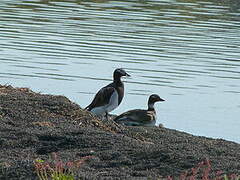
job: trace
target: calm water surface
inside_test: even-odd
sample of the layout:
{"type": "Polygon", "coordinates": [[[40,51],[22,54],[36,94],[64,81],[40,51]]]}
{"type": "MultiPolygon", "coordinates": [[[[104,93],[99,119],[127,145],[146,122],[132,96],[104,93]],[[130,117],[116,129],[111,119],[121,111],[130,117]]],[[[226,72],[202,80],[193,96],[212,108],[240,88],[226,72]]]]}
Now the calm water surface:
{"type": "Polygon", "coordinates": [[[21,87],[29,87],[38,92],[64,95],[84,107],[91,101],[96,91],[111,81],[113,70],[118,67],[124,68],[133,76],[125,80],[126,94],[121,106],[112,113],[118,114],[133,108],[145,108],[148,96],[155,92],[167,101],[157,104],[158,123],[163,123],[166,127],[204,136],[227,139],[240,143],[240,20],[240,0],[137,0],[117,1],[97,0],[93,1],[35,0],[0,0],[0,83],[21,87]]]}

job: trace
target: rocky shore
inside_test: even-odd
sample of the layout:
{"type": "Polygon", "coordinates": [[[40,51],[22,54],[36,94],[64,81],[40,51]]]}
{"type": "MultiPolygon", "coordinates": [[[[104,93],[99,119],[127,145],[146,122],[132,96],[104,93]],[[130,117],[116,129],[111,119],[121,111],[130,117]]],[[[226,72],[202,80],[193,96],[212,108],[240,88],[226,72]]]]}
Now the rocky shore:
{"type": "Polygon", "coordinates": [[[102,121],[82,109],[76,104],[72,102],[63,96],[59,96],[47,95],[36,93],[26,88],[14,88],[10,86],[0,86],[0,180],[38,179],[34,165],[36,159],[48,160],[51,154],[55,152],[64,161],[74,161],[89,156],[91,156],[75,173],[77,179],[161,179],[170,175],[177,178],[182,173],[194,167],[200,162],[207,158],[211,163],[211,172],[214,173],[221,170],[223,174],[240,174],[240,144],[220,139],[214,139],[203,137],[194,136],[186,133],[161,127],[126,127],[116,124],[111,121],[102,121]]]}

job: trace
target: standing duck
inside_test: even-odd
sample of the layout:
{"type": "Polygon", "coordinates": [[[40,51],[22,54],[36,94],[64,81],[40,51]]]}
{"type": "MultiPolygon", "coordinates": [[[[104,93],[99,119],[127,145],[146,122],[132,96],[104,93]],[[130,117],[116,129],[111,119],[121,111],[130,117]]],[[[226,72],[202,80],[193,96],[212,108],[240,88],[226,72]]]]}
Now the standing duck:
{"type": "Polygon", "coordinates": [[[156,122],[156,113],[154,107],[154,103],[158,102],[159,101],[165,101],[156,94],[153,94],[149,97],[148,102],[148,108],[147,110],[137,109],[131,110],[124,113],[118,116],[114,119],[114,121],[120,124],[126,125],[129,126],[154,126],[156,122]]]}
{"type": "Polygon", "coordinates": [[[124,94],[124,85],[120,78],[123,76],[130,76],[130,75],[126,73],[123,69],[119,68],[115,70],[113,74],[113,82],[106,86],[102,88],[98,91],[90,105],[88,105],[85,109],[89,111],[90,111],[96,115],[101,117],[105,115],[107,119],[108,117],[108,113],[112,111],[117,108],[120,104],[123,98],[124,94]]]}

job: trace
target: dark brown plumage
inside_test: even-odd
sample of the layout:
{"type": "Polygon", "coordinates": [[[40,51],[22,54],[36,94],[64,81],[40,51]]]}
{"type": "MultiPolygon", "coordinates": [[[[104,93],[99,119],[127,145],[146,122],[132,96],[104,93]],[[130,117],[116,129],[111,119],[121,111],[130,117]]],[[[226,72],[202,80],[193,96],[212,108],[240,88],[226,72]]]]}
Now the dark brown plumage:
{"type": "Polygon", "coordinates": [[[156,113],[154,107],[154,103],[160,101],[165,101],[157,95],[156,94],[152,94],[149,98],[148,103],[148,108],[147,110],[137,109],[128,111],[118,116],[114,119],[114,121],[120,124],[131,126],[154,126],[156,122],[156,113]]]}
{"type": "Polygon", "coordinates": [[[123,76],[131,76],[122,69],[116,69],[113,74],[113,82],[99,90],[95,96],[93,100],[85,109],[92,112],[98,116],[106,115],[120,105],[124,96],[124,85],[120,78],[123,76]]]}

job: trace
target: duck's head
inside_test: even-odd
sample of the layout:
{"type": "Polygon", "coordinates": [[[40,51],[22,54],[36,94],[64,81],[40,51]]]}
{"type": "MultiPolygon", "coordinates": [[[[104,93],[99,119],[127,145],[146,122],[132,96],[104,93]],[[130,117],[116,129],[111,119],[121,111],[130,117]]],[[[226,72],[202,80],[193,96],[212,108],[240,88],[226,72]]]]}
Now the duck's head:
{"type": "Polygon", "coordinates": [[[148,103],[148,109],[151,110],[149,109],[154,109],[154,103],[161,101],[166,101],[164,99],[160,98],[161,97],[156,94],[152,94],[149,98],[148,103]]]}
{"type": "Polygon", "coordinates": [[[161,97],[156,94],[152,94],[149,98],[149,102],[154,103],[160,101],[166,101],[164,99],[160,98],[161,97]]]}
{"type": "Polygon", "coordinates": [[[114,79],[118,79],[122,77],[123,76],[130,76],[126,71],[121,68],[117,68],[117,70],[116,68],[113,74],[114,79]]]}

